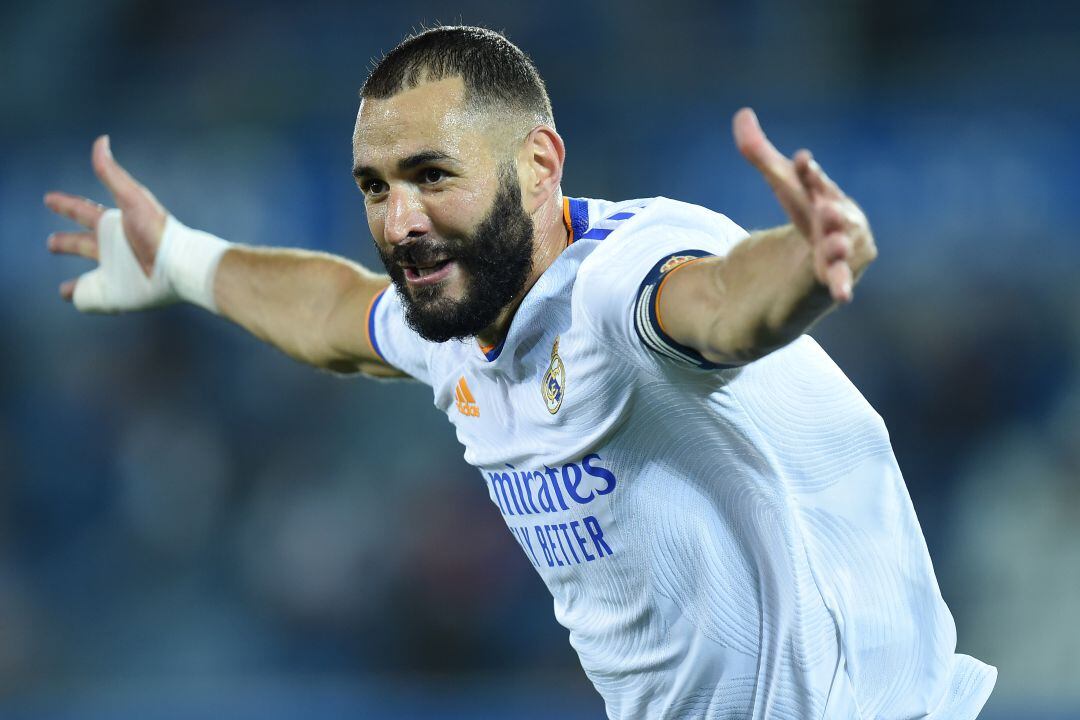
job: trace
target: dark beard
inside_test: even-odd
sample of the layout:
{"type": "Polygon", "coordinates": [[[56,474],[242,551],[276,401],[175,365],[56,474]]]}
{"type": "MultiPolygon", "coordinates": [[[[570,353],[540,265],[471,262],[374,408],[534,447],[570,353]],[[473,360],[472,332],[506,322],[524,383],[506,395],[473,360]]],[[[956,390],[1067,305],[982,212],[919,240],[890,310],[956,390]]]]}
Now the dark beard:
{"type": "Polygon", "coordinates": [[[403,303],[406,323],[424,339],[434,342],[473,337],[493,324],[502,310],[521,293],[532,270],[534,224],[524,210],[516,172],[507,165],[500,173],[500,185],[490,211],[471,234],[458,238],[435,240],[423,238],[379,253],[403,303]],[[409,288],[402,264],[415,265],[446,257],[452,258],[463,273],[465,285],[464,296],[457,300],[443,297],[440,286],[409,288]]]}

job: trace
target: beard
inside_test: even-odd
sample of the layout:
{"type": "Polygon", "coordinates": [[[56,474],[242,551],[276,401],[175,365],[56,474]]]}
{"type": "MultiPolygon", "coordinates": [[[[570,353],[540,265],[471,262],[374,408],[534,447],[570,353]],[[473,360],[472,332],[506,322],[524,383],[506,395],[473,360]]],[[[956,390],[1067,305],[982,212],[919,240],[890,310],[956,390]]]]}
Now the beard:
{"type": "Polygon", "coordinates": [[[439,342],[476,336],[494,323],[503,309],[523,291],[533,265],[532,259],[534,224],[524,210],[516,173],[512,166],[504,166],[500,172],[499,188],[489,211],[472,232],[457,238],[433,239],[425,237],[384,251],[376,247],[403,303],[406,323],[425,340],[439,342]],[[411,288],[406,281],[403,265],[424,266],[441,259],[454,259],[464,278],[464,295],[457,299],[444,297],[440,284],[411,288]]]}

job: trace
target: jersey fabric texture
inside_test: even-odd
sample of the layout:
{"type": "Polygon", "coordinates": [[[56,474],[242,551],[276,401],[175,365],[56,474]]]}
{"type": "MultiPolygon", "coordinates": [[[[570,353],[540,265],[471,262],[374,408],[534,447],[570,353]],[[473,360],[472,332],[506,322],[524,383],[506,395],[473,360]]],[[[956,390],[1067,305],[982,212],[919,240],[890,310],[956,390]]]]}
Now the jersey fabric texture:
{"type": "Polygon", "coordinates": [[[572,241],[526,295],[501,346],[483,351],[474,341],[425,342],[404,324],[401,300],[392,286],[373,302],[367,325],[372,344],[387,362],[434,389],[434,402],[453,422],[467,462],[479,469],[492,501],[554,597],[554,610],[612,719],[648,718],[779,719],[921,718],[959,720],[975,718],[994,687],[996,669],[955,651],[955,626],[937,585],[928,552],[882,420],[822,349],[808,336],[741,368],[716,366],[666,336],[656,305],[666,277],[705,256],[722,256],[747,233],[722,214],[664,198],[620,202],[567,199],[564,214],[572,241]]]}

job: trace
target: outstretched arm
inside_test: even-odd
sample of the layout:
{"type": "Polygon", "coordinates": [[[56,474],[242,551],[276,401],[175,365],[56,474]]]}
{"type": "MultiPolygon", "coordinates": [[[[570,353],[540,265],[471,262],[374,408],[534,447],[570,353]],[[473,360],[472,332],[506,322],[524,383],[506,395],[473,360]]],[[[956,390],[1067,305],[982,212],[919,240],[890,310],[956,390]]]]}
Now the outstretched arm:
{"type": "Polygon", "coordinates": [[[342,258],[323,253],[257,248],[229,244],[206,234],[186,228],[168,214],[151,192],[132,178],[112,157],[107,136],[95,141],[92,158],[95,173],[111,193],[120,211],[111,211],[87,199],[57,192],[47,193],[45,203],[50,209],[82,225],[83,231],[53,233],[47,242],[51,252],[78,255],[98,262],[98,267],[60,286],[60,295],[84,312],[119,312],[146,309],[186,299],[219,313],[297,359],[316,366],[342,372],[361,372],[377,376],[401,375],[376,355],[365,333],[366,312],[374,296],[388,285],[389,280],[342,258]]]}
{"type": "Polygon", "coordinates": [[[222,258],[215,274],[214,293],[219,312],[263,340],[276,346],[291,356],[314,366],[345,373],[359,372],[378,377],[399,377],[401,373],[381,360],[373,350],[365,332],[366,314],[375,296],[389,285],[389,280],[343,258],[327,254],[300,250],[258,248],[234,246],[222,258]]]}
{"type": "Polygon", "coordinates": [[[868,222],[859,207],[828,177],[807,150],[800,150],[791,160],[780,153],[764,135],[752,110],[745,108],[735,115],[733,126],[736,144],[744,157],[762,173],[791,220],[792,224],[752,234],[723,257],[706,259],[674,269],[664,283],[656,308],[673,340],[697,350],[711,363],[740,364],[757,359],[795,339],[832,308],[853,298],[853,286],[877,253],[868,222]]]}

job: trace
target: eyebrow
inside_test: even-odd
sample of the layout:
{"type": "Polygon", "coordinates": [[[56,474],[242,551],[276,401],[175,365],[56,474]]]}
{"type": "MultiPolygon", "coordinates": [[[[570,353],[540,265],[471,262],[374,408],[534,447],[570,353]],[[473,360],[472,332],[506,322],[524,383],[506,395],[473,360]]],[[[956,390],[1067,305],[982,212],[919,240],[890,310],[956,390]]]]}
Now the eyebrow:
{"type": "MultiPolygon", "coordinates": [[[[397,166],[399,172],[406,172],[419,166],[438,161],[449,161],[454,162],[455,158],[443,152],[435,150],[425,150],[406,157],[398,161],[397,166]]],[[[360,179],[380,175],[373,166],[354,166],[353,173],[355,178],[360,179]]]]}

